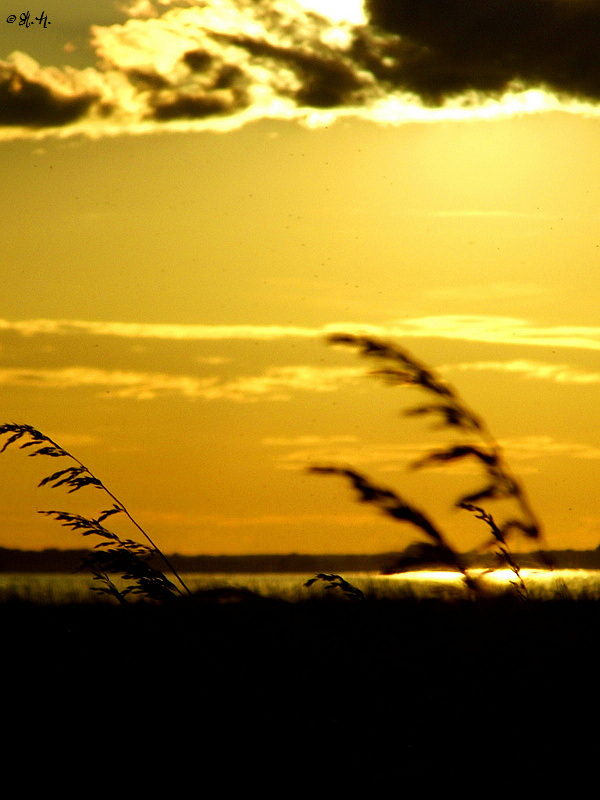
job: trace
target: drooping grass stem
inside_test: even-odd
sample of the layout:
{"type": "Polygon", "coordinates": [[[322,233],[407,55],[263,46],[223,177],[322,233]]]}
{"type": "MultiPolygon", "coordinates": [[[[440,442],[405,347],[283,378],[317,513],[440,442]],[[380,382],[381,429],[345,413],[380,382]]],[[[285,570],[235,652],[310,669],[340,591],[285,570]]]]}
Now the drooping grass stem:
{"type": "MultiPolygon", "coordinates": [[[[0,425],[0,435],[12,433],[0,450],[0,454],[11,444],[26,435],[31,439],[20,445],[21,448],[38,447],[28,454],[32,456],[43,455],[55,458],[67,456],[78,466],[61,470],[43,479],[37,486],[50,484],[55,488],[62,485],[69,486],[69,494],[86,486],[93,486],[103,490],[114,502],[113,508],[102,512],[98,519],[91,520],[62,512],[40,512],[54,517],[69,527],[83,531],[84,535],[91,533],[99,535],[110,541],[117,541],[119,546],[128,551],[133,560],[138,559],[133,542],[122,542],[113,534],[102,526],[101,522],[109,516],[120,512],[124,514],[148,542],[152,551],[161,558],[186,593],[191,595],[191,591],[167,557],[156,544],[150,536],[134,518],[126,507],[106,486],[100,479],[96,477],[82,461],[61,446],[50,437],[29,425],[10,423],[0,425]]],[[[163,579],[162,573],[156,573],[163,579]]]]}
{"type": "MultiPolygon", "coordinates": [[[[474,458],[482,469],[486,482],[481,488],[458,498],[454,507],[480,511],[479,517],[492,527],[492,542],[498,544],[503,558],[515,574],[519,591],[524,589],[519,569],[508,548],[507,537],[515,529],[532,540],[542,540],[542,530],[520,482],[509,470],[502,449],[486,425],[462,400],[456,390],[397,344],[366,336],[338,332],[327,337],[330,344],[354,347],[362,356],[383,362],[383,366],[368,373],[394,385],[417,387],[426,392],[431,399],[404,412],[408,416],[432,416],[441,422],[438,427],[450,429],[464,437],[454,444],[433,450],[410,464],[413,469],[425,466],[452,463],[462,459],[474,458]],[[473,504],[483,500],[511,500],[518,511],[498,526],[484,510],[473,504]]],[[[360,501],[374,504],[385,514],[399,521],[410,523],[419,528],[428,540],[411,546],[410,563],[435,563],[453,566],[461,571],[469,586],[475,585],[458,552],[451,546],[437,526],[427,517],[395,492],[377,485],[365,476],[348,467],[322,465],[310,467],[310,471],[322,474],[336,474],[348,479],[358,492],[360,501]]],[[[400,568],[403,563],[402,558],[395,567],[400,568]]]]}
{"type": "MultiPolygon", "coordinates": [[[[133,517],[125,506],[105,485],[101,480],[100,485],[106,493],[115,503],[132,523],[140,532],[157,554],[164,562],[178,581],[186,593],[191,595],[191,591],[168,558],[156,544],[150,536],[139,524],[133,517]]],[[[84,468],[93,477],[95,477],[78,459],[69,453],[70,457],[84,468]]]]}

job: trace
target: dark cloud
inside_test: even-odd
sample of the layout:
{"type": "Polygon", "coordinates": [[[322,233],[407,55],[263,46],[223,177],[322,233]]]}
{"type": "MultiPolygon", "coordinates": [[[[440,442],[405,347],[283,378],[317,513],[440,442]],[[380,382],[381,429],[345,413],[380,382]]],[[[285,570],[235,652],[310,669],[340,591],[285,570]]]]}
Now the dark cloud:
{"type": "Polygon", "coordinates": [[[221,114],[232,113],[236,106],[233,95],[198,92],[193,94],[180,91],[165,91],[155,95],[150,101],[154,117],[158,120],[197,119],[221,114]]]}
{"type": "MultiPolygon", "coordinates": [[[[534,109],[560,106],[597,113],[600,97],[600,0],[367,0],[365,23],[336,22],[306,10],[293,0],[161,0],[155,7],[150,0],[138,0],[125,25],[93,26],[91,44],[98,58],[98,67],[81,70],[41,66],[20,52],[0,63],[0,121],[5,137],[60,130],[100,135],[104,132],[149,131],[161,128],[228,130],[259,118],[297,119],[312,124],[352,115],[393,124],[414,119],[439,118],[439,111],[474,113],[491,102],[506,110],[506,99],[535,88],[543,99],[534,109]]],[[[515,103],[506,114],[533,107],[515,103]]]]}
{"type": "Polygon", "coordinates": [[[198,119],[214,115],[231,114],[250,105],[250,99],[247,92],[249,81],[242,70],[234,65],[217,63],[201,51],[189,51],[184,53],[181,60],[195,73],[200,73],[205,77],[200,80],[191,81],[191,86],[162,87],[153,93],[149,101],[151,112],[157,120],[198,119]]]}
{"type": "Polygon", "coordinates": [[[0,62],[0,125],[9,126],[62,126],[73,122],[83,116],[98,98],[96,93],[76,86],[69,82],[64,74],[54,75],[50,71],[44,72],[39,70],[36,62],[22,55],[10,61],[0,62]]]}
{"type": "Polygon", "coordinates": [[[222,35],[221,39],[242,48],[253,56],[269,63],[274,70],[288,69],[292,71],[296,80],[296,88],[282,88],[283,93],[293,98],[298,105],[319,108],[331,108],[360,101],[359,93],[361,89],[372,85],[372,80],[358,72],[358,65],[342,53],[329,50],[318,41],[304,47],[275,45],[263,39],[257,39],[244,36],[230,36],[222,35]]]}
{"type": "Polygon", "coordinates": [[[473,90],[488,93],[502,93],[514,81],[529,86],[544,85],[561,93],[600,100],[600,2],[594,0],[436,0],[365,0],[372,30],[365,30],[357,43],[357,53],[372,50],[369,65],[378,77],[417,94],[429,103],[441,103],[445,97],[473,90]],[[379,31],[383,60],[378,58],[378,45],[374,31],[379,31]]]}

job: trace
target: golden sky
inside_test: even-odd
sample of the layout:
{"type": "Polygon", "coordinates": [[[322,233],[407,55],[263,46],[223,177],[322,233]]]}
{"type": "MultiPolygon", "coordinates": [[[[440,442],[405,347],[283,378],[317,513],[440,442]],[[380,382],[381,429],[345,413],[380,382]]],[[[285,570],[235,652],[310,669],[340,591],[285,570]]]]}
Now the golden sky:
{"type": "MultiPolygon", "coordinates": [[[[551,3],[466,1],[460,20],[445,18],[447,2],[372,0],[364,7],[344,3],[247,2],[236,0],[136,3],[126,10],[103,0],[84,5],[63,0],[47,6],[48,28],[0,21],[0,195],[3,212],[0,323],[0,422],[30,423],[76,454],[123,501],[164,551],[190,553],[371,552],[400,549],[417,538],[416,531],[356,502],[350,487],[336,478],[307,474],[309,464],[351,465],[430,513],[458,547],[470,548],[486,535],[475,519],[451,506],[458,495],[482,483],[471,463],[410,472],[409,463],[451,437],[399,412],[421,400],[415,389],[392,388],[364,375],[369,365],[352,352],[325,345],[328,331],[361,331],[392,339],[437,370],[487,422],[528,491],[551,547],[594,548],[600,544],[600,320],[600,159],[599,3],[568,0],[551,3]]],[[[0,547],[80,547],[80,539],[36,510],[99,511],[107,506],[96,493],[67,495],[36,483],[60,464],[9,447],[0,457],[0,547]]]]}

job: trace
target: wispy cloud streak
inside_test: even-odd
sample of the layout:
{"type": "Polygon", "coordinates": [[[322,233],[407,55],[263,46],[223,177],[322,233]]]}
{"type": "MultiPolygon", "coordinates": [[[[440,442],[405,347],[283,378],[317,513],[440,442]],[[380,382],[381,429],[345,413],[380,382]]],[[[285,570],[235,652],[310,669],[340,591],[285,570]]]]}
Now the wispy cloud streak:
{"type": "Polygon", "coordinates": [[[588,385],[600,383],[600,372],[582,370],[566,364],[557,364],[519,359],[504,361],[491,361],[469,362],[460,363],[446,369],[457,369],[463,371],[495,371],[519,374],[528,379],[548,380],[558,383],[588,385]]]}
{"type": "MultiPolygon", "coordinates": [[[[278,454],[275,459],[277,468],[283,470],[303,470],[316,463],[349,464],[376,469],[381,472],[396,472],[406,470],[413,463],[435,450],[444,448],[444,441],[431,441],[402,444],[396,443],[373,443],[361,442],[355,437],[331,437],[308,436],[286,439],[264,439],[261,444],[273,448],[278,454]]],[[[508,437],[501,439],[499,443],[511,461],[519,462],[519,472],[534,470],[536,459],[555,456],[591,460],[600,459],[600,448],[586,443],[558,440],[548,435],[508,437]]],[[[480,475],[480,466],[472,461],[462,460],[452,464],[432,462],[422,467],[423,471],[469,475],[480,475]]]]}
{"type": "Polygon", "coordinates": [[[134,339],[199,340],[229,340],[233,339],[256,340],[271,340],[283,338],[311,338],[318,334],[315,329],[296,326],[258,325],[211,325],[114,322],[67,320],[34,319],[17,321],[0,320],[0,331],[16,331],[27,337],[38,334],[63,335],[86,334],[100,336],[110,336],[134,339]]]}
{"type": "Polygon", "coordinates": [[[595,351],[600,349],[600,326],[586,326],[570,325],[538,327],[521,318],[481,315],[439,315],[406,320],[389,326],[391,335],[402,337],[417,337],[434,338],[464,341],[556,348],[578,348],[595,351]]]}
{"type": "Polygon", "coordinates": [[[510,459],[518,462],[533,460],[541,457],[556,456],[593,460],[600,459],[600,448],[586,443],[567,441],[560,441],[551,436],[545,435],[532,436],[512,437],[501,439],[500,443],[510,459]]]}
{"type": "Polygon", "coordinates": [[[338,332],[397,338],[425,338],[551,348],[576,348],[595,351],[600,349],[600,326],[537,326],[521,318],[487,315],[440,315],[389,321],[378,326],[345,321],[314,327],[275,325],[227,325],[169,324],[38,319],[14,321],[0,319],[0,333],[14,331],[24,336],[45,335],[65,336],[72,335],[109,336],[140,340],[159,339],[177,341],[214,341],[223,340],[271,341],[292,338],[309,339],[320,338],[338,332]]]}
{"type": "Polygon", "coordinates": [[[116,370],[105,370],[82,366],[57,369],[0,368],[0,387],[17,387],[50,390],[94,389],[103,397],[148,400],[166,396],[178,396],[190,399],[215,400],[228,400],[238,402],[275,401],[290,400],[293,392],[333,392],[341,385],[358,380],[364,375],[360,368],[322,368],[301,366],[273,367],[256,376],[242,376],[227,380],[214,376],[203,378],[190,375],[171,375],[167,374],[116,370]]]}
{"type": "MultiPolygon", "coordinates": [[[[383,472],[395,472],[406,469],[410,463],[422,457],[432,449],[432,443],[402,444],[381,443],[377,444],[367,444],[359,442],[344,441],[344,437],[332,438],[328,440],[315,437],[315,441],[299,441],[294,445],[281,443],[281,449],[285,451],[275,457],[277,469],[290,471],[303,470],[316,464],[351,464],[356,467],[374,467],[383,472]]],[[[458,468],[475,473],[470,465],[465,463],[458,468]]],[[[277,443],[266,440],[262,444],[273,444],[277,443]]]]}

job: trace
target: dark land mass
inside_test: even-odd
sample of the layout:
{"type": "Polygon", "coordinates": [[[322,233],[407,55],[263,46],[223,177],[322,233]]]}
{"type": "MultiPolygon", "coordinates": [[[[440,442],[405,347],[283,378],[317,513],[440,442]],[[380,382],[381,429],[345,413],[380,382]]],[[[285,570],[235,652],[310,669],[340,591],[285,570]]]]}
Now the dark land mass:
{"type": "MultiPolygon", "coordinates": [[[[180,573],[304,573],[382,572],[397,562],[402,552],[374,554],[335,554],[313,555],[308,554],[210,555],[187,556],[178,554],[168,555],[169,560],[180,573]]],[[[84,558],[91,551],[83,549],[48,549],[40,551],[0,548],[0,573],[30,572],[34,573],[73,572],[79,568],[84,558]]],[[[516,554],[515,557],[521,567],[542,567],[549,560],[555,568],[588,569],[600,569],[600,550],[578,551],[574,550],[544,551],[543,558],[536,552],[516,554]]],[[[467,554],[462,555],[464,563],[472,567],[485,567],[498,566],[493,554],[467,554]]],[[[166,567],[157,557],[152,563],[161,570],[166,567]]]]}
{"type": "MultiPolygon", "coordinates": [[[[262,797],[337,796],[375,797],[377,792],[448,793],[449,787],[486,791],[499,784],[542,793],[547,782],[568,771],[571,789],[580,795],[590,784],[583,777],[586,763],[596,771],[600,712],[600,602],[590,598],[529,600],[510,594],[494,598],[479,596],[443,601],[413,597],[352,599],[340,593],[308,594],[296,602],[264,598],[247,591],[218,592],[206,590],[159,605],[139,601],[120,605],[107,596],[88,603],[39,604],[15,598],[0,602],[0,687],[3,711],[5,776],[15,770],[21,787],[38,777],[44,787],[73,787],[71,794],[96,787],[119,787],[120,794],[152,797],[183,790],[230,796],[259,791],[262,797]]],[[[402,553],[371,555],[171,556],[175,567],[182,572],[254,572],[343,573],[386,570],[402,553]]],[[[88,550],[29,551],[0,549],[0,572],[69,572],[77,569],[88,550]]],[[[600,569],[599,551],[546,552],[556,567],[600,569]]],[[[538,555],[519,554],[520,565],[540,566],[538,555]]],[[[471,565],[486,566],[493,557],[466,556],[471,565]]]]}
{"type": "Polygon", "coordinates": [[[523,601],[513,597],[445,602],[413,599],[353,601],[340,595],[291,603],[246,595],[231,603],[203,593],[161,606],[139,603],[120,606],[107,600],[93,604],[41,606],[19,600],[0,604],[0,626],[3,655],[0,665],[3,708],[5,776],[24,752],[28,766],[19,779],[28,785],[35,772],[46,785],[118,786],[123,793],[153,796],[182,787],[226,796],[260,788],[263,797],[338,796],[373,797],[376,791],[420,786],[426,797],[440,788],[517,784],[523,793],[569,770],[571,785],[578,785],[587,762],[596,769],[600,705],[598,640],[600,629],[600,603],[588,600],[523,601]]]}

